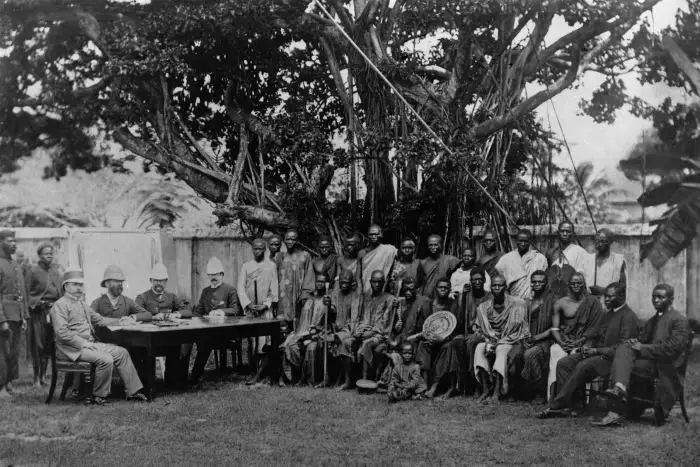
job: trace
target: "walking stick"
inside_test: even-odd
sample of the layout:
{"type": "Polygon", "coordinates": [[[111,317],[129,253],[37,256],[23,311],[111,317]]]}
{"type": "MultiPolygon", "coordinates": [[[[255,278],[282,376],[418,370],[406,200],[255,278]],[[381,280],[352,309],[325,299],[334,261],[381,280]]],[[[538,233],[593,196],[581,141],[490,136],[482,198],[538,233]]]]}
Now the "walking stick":
{"type": "MultiPolygon", "coordinates": [[[[325,316],[324,325],[325,331],[323,336],[324,340],[324,386],[328,386],[327,357],[328,359],[328,341],[327,337],[328,329],[328,317],[330,306],[331,305],[327,305],[325,312],[325,316]]],[[[325,283],[325,294],[327,297],[328,293],[329,283],[325,283]]]]}

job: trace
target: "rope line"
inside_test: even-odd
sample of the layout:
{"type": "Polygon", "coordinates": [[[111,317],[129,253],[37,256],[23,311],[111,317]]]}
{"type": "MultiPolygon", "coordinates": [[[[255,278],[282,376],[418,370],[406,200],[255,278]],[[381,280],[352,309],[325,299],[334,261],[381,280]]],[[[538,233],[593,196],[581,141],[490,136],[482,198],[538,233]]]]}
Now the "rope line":
{"type": "MultiPolygon", "coordinates": [[[[355,42],[334,19],[325,7],[321,4],[319,0],[313,0],[314,2],[358,53],[363,57],[367,64],[390,88],[394,94],[398,97],[429,133],[450,156],[456,157],[455,153],[447,146],[444,142],[395,87],[365,54],[355,42]]],[[[456,161],[461,165],[469,177],[476,185],[498,209],[502,212],[505,217],[513,226],[518,227],[516,223],[508,213],[486,189],[474,175],[461,162],[456,161]]]]}

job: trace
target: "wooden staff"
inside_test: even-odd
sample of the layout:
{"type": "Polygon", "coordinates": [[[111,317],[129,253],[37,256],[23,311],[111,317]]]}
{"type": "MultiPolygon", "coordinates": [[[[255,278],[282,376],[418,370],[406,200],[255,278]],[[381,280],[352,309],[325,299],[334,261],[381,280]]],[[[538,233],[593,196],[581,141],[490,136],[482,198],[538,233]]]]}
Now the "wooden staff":
{"type": "MultiPolygon", "coordinates": [[[[327,362],[328,352],[328,341],[327,337],[328,329],[328,317],[330,306],[331,305],[327,305],[325,312],[325,318],[324,323],[325,331],[323,335],[324,343],[324,386],[326,386],[328,382],[327,362]]],[[[325,295],[328,296],[329,283],[325,283],[325,295]]]]}
{"type": "Polygon", "coordinates": [[[258,287],[257,280],[255,280],[254,283],[254,291],[255,301],[255,305],[258,305],[258,287]]]}

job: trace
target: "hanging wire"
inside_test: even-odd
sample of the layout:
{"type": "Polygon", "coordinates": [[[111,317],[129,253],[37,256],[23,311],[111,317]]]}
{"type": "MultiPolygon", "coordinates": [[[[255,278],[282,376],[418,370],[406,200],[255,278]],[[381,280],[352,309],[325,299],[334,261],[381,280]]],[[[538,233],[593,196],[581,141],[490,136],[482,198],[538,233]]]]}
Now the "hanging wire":
{"type": "MultiPolygon", "coordinates": [[[[314,2],[324,14],[328,18],[351,45],[363,58],[367,64],[404,104],[428,132],[445,151],[456,160],[456,155],[435,132],[430,126],[408,102],[403,96],[395,87],[364,53],[356,43],[335,20],[325,7],[321,4],[319,0],[313,0],[314,2]]],[[[469,177],[491,202],[504,216],[512,225],[518,228],[517,224],[507,212],[470,171],[461,162],[455,161],[462,166],[469,177]]]]}

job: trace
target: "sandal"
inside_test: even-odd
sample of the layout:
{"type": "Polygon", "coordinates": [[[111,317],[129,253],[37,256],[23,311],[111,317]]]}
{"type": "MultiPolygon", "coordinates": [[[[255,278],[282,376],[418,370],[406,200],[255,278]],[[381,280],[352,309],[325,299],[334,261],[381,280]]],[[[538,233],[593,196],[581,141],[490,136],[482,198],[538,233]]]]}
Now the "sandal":
{"type": "Polygon", "coordinates": [[[561,418],[565,418],[570,417],[572,412],[571,409],[566,408],[562,409],[554,409],[548,408],[543,411],[537,414],[537,419],[561,418]]]}

